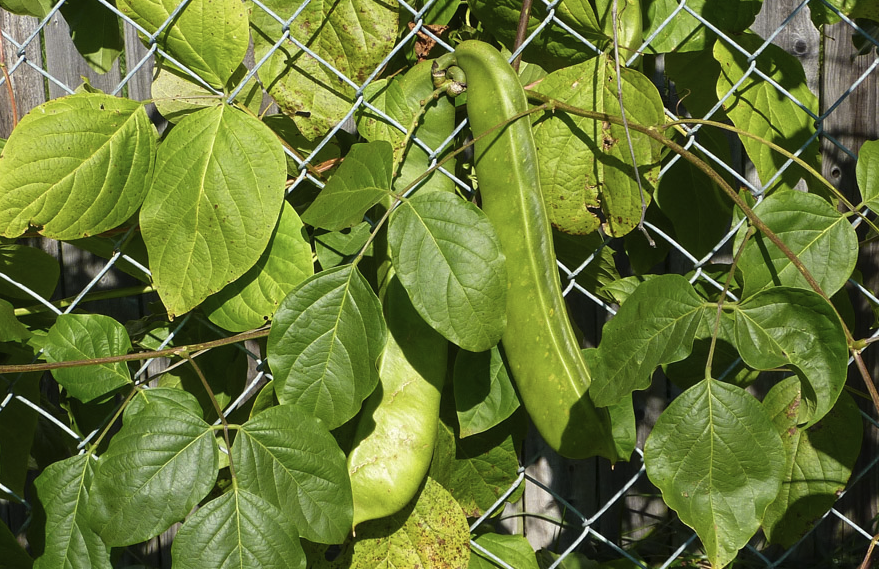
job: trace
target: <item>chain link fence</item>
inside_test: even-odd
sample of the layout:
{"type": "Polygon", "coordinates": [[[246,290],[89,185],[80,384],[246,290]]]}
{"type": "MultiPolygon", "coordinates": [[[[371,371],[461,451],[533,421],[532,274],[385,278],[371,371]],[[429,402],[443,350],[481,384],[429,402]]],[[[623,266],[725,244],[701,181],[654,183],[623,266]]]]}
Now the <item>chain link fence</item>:
{"type": "MultiPolygon", "coordinates": [[[[656,522],[672,535],[663,539],[663,548],[646,559],[638,544],[657,537],[658,529],[632,527],[632,522],[619,521],[631,507],[633,498],[659,501],[658,492],[646,481],[642,450],[637,450],[631,465],[608,474],[611,481],[601,503],[588,510],[574,504],[528,467],[523,467],[514,485],[499,498],[494,508],[472,524],[472,531],[484,524],[522,484],[554,502],[564,519],[555,521],[567,529],[566,545],[552,567],[562,567],[575,550],[597,553],[600,558],[624,560],[620,566],[657,567],[699,566],[699,543],[693,532],[672,518],[656,522]],[[613,518],[612,527],[626,526],[637,536],[602,529],[601,519],[613,518]]],[[[740,555],[735,567],[856,566],[864,556],[876,530],[875,519],[845,501],[854,488],[875,503],[875,468],[879,457],[862,454],[859,464],[840,500],[799,543],[785,550],[768,546],[758,534],[740,555]],[[802,560],[802,551],[818,531],[831,526],[835,545],[810,562],[802,560]]],[[[686,16],[695,19],[733,49],[741,51],[750,64],[746,74],[701,118],[713,119],[744,82],[757,79],[772,86],[779,96],[791,100],[816,126],[816,131],[795,154],[800,155],[817,137],[853,161],[858,154],[825,129],[823,124],[859,90],[874,89],[879,58],[871,48],[860,58],[864,71],[833,100],[823,100],[820,116],[757,67],[756,58],[796,21],[808,20],[808,0],[787,8],[782,21],[755,52],[747,52],[693,8],[694,1],[682,0],[662,24],[652,32],[625,64],[633,65],[672,21],[686,16]]],[[[42,100],[75,92],[76,85],[47,63],[48,39],[58,22],[63,0],[41,21],[4,14],[1,52],[4,56],[0,94],[14,86],[15,98],[5,100],[2,113],[6,126],[14,113],[22,115],[42,100]],[[29,84],[30,96],[22,89],[29,84]]],[[[295,192],[306,182],[323,187],[307,168],[341,128],[350,128],[352,116],[367,108],[404,132],[405,128],[366,101],[362,93],[401,50],[411,49],[420,37],[451,51],[453,47],[423,19],[436,0],[425,1],[422,7],[399,0],[408,28],[395,47],[362,83],[343,74],[290,34],[290,25],[310,3],[306,0],[293,14],[275,14],[258,0],[253,0],[253,10],[265,10],[277,23],[278,36],[273,48],[257,61],[252,61],[240,87],[227,95],[230,102],[283,42],[290,40],[357,93],[345,118],[304,159],[287,152],[300,168],[288,191],[295,192]]],[[[122,264],[149,277],[150,271],[125,252],[127,233],[114,238],[115,251],[109,259],[69,257],[62,269],[69,273],[88,274],[87,282],[76,284],[78,290],[64,290],[67,302],[53,302],[1,271],[0,279],[57,316],[96,305],[87,302],[114,297],[113,290],[127,283],[118,268],[122,264]]],[[[183,0],[156,33],[150,34],[106,0],[98,1],[118,16],[128,37],[122,63],[103,79],[109,93],[145,100],[156,54],[163,56],[217,96],[222,94],[160,48],[157,39],[186,5],[183,0]],[[142,46],[136,38],[138,33],[147,38],[142,46]]],[[[715,256],[728,251],[742,222],[736,223],[706,255],[695,255],[656,225],[646,223],[649,233],[672,248],[676,272],[692,274],[691,282],[701,281],[718,290],[724,289],[705,269],[715,256]]],[[[18,378],[10,377],[0,395],[0,413],[25,405],[82,449],[106,426],[98,425],[86,436],[78,435],[53,413],[18,393],[18,378]]],[[[785,161],[772,178],[761,184],[745,165],[733,169],[696,139],[702,125],[686,127],[686,149],[698,150],[758,199],[794,161],[785,161]]],[[[510,58],[515,58],[531,43],[554,26],[582,40],[582,49],[599,53],[599,48],[573,30],[558,16],[559,1],[535,0],[542,21],[510,58]]],[[[594,304],[598,312],[613,316],[615,308],[585,289],[575,278],[600,256],[598,251],[575,266],[558,263],[567,280],[563,290],[571,301],[594,304]]],[[[237,344],[252,362],[244,390],[225,410],[229,413],[255,394],[269,377],[254,346],[237,344]]],[[[198,320],[219,336],[228,334],[192,313],[174,323],[170,334],[157,348],[165,348],[178,333],[198,320]]],[[[879,42],[856,22],[839,13],[844,25],[840,41],[851,33],[872,48],[879,42]]],[[[412,140],[429,154],[435,165],[437,156],[452,146],[464,126],[463,122],[439,148],[432,148],[416,137],[412,140]]],[[[879,305],[879,300],[866,285],[851,280],[850,291],[870,305],[879,305]]],[[[134,375],[137,383],[147,383],[162,366],[147,360],[134,375]]],[[[865,411],[865,449],[879,434],[879,424],[865,411]]],[[[23,505],[27,516],[28,501],[0,484],[1,489],[23,505]]],[[[472,191],[467,182],[441,168],[465,192],[472,191]]],[[[675,100],[671,98],[665,112],[670,119],[677,120],[675,100]]],[[[778,10],[774,0],[764,0],[764,10],[778,10]]],[[[680,157],[676,156],[663,165],[663,175],[680,157]]],[[[500,567],[512,568],[483,549],[500,567]]],[[[71,251],[55,246],[54,252],[61,257],[71,251]]],[[[144,310],[148,297],[130,309],[144,310]]],[[[115,411],[110,410],[104,422],[110,421],[115,411]]],[[[863,110],[871,116],[875,108],[863,110]]],[[[835,72],[825,66],[824,73],[835,72]]]]}

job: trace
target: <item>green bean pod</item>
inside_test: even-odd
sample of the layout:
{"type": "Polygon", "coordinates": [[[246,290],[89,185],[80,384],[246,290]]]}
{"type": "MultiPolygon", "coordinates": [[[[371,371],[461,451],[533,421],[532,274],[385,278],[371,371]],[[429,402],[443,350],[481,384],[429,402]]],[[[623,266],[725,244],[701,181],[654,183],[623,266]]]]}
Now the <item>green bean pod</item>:
{"type": "Polygon", "coordinates": [[[348,458],[348,466],[354,501],[354,526],[363,521],[389,516],[401,510],[415,495],[429,469],[437,434],[440,402],[447,364],[447,341],[421,319],[398,280],[393,276],[388,282],[384,298],[385,316],[389,328],[388,342],[379,363],[380,386],[367,401],[355,434],[355,445],[348,458]]]}
{"type": "MultiPolygon", "coordinates": [[[[405,290],[396,277],[391,263],[386,231],[380,231],[373,242],[373,258],[376,284],[389,332],[386,347],[378,363],[380,385],[366,401],[355,431],[353,445],[348,457],[348,467],[352,488],[354,507],[353,523],[355,527],[361,522],[393,515],[406,506],[417,493],[429,469],[438,432],[440,400],[447,367],[448,341],[431,328],[415,310],[405,290]]],[[[417,133],[421,140],[434,147],[439,146],[454,129],[454,107],[447,99],[439,99],[430,104],[417,133]]],[[[419,102],[427,101],[433,90],[428,62],[416,66],[400,79],[400,91],[413,113],[419,102]]],[[[408,150],[399,176],[395,182],[396,189],[402,189],[429,166],[427,153],[412,145],[408,150]]],[[[454,191],[454,182],[438,172],[421,185],[419,191],[454,191]]],[[[376,220],[392,204],[389,197],[374,212],[376,220]]]]}
{"type": "MultiPolygon", "coordinates": [[[[611,435],[610,415],[606,409],[595,407],[588,395],[591,377],[568,316],[560,285],[550,223],[541,192],[536,149],[528,115],[495,128],[528,109],[526,95],[517,75],[503,56],[487,43],[471,40],[460,43],[454,53],[439,58],[435,66],[437,71],[457,67],[464,72],[467,97],[467,113],[474,137],[495,129],[475,143],[474,163],[483,209],[495,227],[508,263],[509,282],[506,330],[501,339],[521,398],[534,424],[547,443],[561,455],[571,458],[582,458],[598,455],[614,461],[619,458],[611,435]]],[[[452,84],[461,82],[449,73],[452,84]]]]}

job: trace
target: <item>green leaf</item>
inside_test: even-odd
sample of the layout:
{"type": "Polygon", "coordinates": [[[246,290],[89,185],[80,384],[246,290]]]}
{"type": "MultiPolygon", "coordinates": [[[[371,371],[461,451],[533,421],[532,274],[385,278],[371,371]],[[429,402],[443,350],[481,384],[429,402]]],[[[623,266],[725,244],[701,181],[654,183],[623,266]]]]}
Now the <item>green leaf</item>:
{"type": "MultiPolygon", "coordinates": [[[[168,64],[159,65],[151,85],[151,95],[160,114],[168,121],[175,124],[187,115],[207,107],[216,106],[219,101],[225,98],[223,94],[219,95],[196,82],[187,74],[168,64]]],[[[262,89],[255,77],[251,77],[245,86],[236,96],[235,101],[255,113],[260,114],[262,102],[262,89]]],[[[230,93],[237,88],[250,70],[243,64],[238,66],[228,81],[225,92],[230,93]]]]}
{"type": "Polygon", "coordinates": [[[33,528],[46,538],[45,547],[34,566],[38,568],[76,567],[111,568],[109,548],[90,527],[86,513],[89,507],[94,465],[92,457],[88,454],[81,454],[49,465],[36,480],[34,485],[40,510],[38,518],[42,523],[33,528]]]}
{"type": "Polygon", "coordinates": [[[674,225],[676,241],[699,259],[709,253],[724,236],[729,229],[732,215],[730,205],[724,198],[724,194],[714,181],[688,161],[681,159],[665,172],[656,190],[654,197],[658,206],[674,225]]]}
{"type": "Polygon", "coordinates": [[[16,537],[5,523],[0,523],[0,561],[0,569],[30,569],[34,562],[22,546],[18,542],[16,537]]]}
{"type": "Polygon", "coordinates": [[[250,412],[249,418],[252,418],[261,413],[279,404],[274,393],[274,381],[269,381],[260,389],[259,393],[255,396],[253,405],[250,412]]]}
{"type": "Polygon", "coordinates": [[[389,143],[382,141],[353,145],[339,168],[309,208],[303,213],[302,218],[305,223],[332,231],[336,231],[353,226],[362,221],[366,211],[376,204],[389,194],[391,185],[393,150],[389,143]]]}
{"type": "Polygon", "coordinates": [[[843,388],[847,374],[848,352],[845,334],[832,306],[817,294],[811,291],[782,287],[776,287],[757,294],[736,306],[736,345],[745,363],[756,369],[767,370],[782,366],[792,366],[805,381],[798,420],[812,426],[833,407],[843,388]]]}
{"type": "Polygon", "coordinates": [[[261,327],[269,322],[283,299],[298,284],[314,274],[311,247],[302,222],[291,205],[284,201],[278,224],[265,250],[255,266],[237,280],[224,288],[218,293],[206,299],[202,306],[211,322],[233,332],[240,332],[261,327]]]}
{"type": "Polygon", "coordinates": [[[431,478],[427,478],[421,491],[403,510],[392,516],[358,525],[356,539],[345,544],[340,555],[331,562],[321,557],[314,565],[315,569],[390,569],[407,567],[456,568],[467,567],[470,555],[469,540],[470,536],[466,518],[457,503],[443,487],[431,478]]]}
{"type": "Polygon", "coordinates": [[[29,329],[25,326],[16,318],[13,305],[5,300],[0,299],[0,342],[7,342],[11,341],[18,342],[28,340],[32,335],[29,329]]]}
{"type": "MultiPolygon", "coordinates": [[[[430,148],[439,149],[453,131],[455,122],[455,108],[449,97],[432,98],[434,88],[431,75],[431,61],[423,61],[407,72],[392,79],[372,82],[364,91],[364,97],[375,107],[406,128],[410,127],[415,116],[422,111],[422,104],[427,106],[417,126],[417,138],[430,148]]],[[[383,140],[393,144],[395,162],[403,160],[398,176],[394,180],[394,190],[401,191],[430,167],[432,162],[427,152],[418,144],[410,144],[405,149],[406,135],[380,115],[365,107],[358,119],[358,130],[368,141],[383,140]]],[[[433,172],[419,184],[419,191],[435,190],[454,191],[454,181],[441,172],[433,172]]],[[[443,168],[454,173],[454,161],[449,161],[443,168]]],[[[435,159],[443,159],[442,153],[435,159]]],[[[440,3],[435,3],[433,7],[438,7],[440,3]]]]}
{"type": "MultiPolygon", "coordinates": [[[[244,4],[238,0],[192,0],[157,37],[158,46],[213,87],[222,89],[243,60],[249,44],[248,20],[244,4]]],[[[151,34],[155,33],[167,20],[178,4],[177,0],[117,0],[118,9],[151,34]]]]}
{"type": "MultiPolygon", "coordinates": [[[[49,330],[44,348],[47,362],[58,362],[70,360],[82,360],[127,354],[132,347],[125,327],[111,317],[94,314],[65,314],[58,317],[57,321],[49,330]]],[[[89,402],[131,382],[129,370],[125,361],[113,364],[103,364],[80,367],[55,369],[51,372],[59,384],[65,388],[70,395],[84,402],[89,402]]]]}
{"type": "Polygon", "coordinates": [[[614,27],[617,27],[617,43],[622,61],[632,56],[640,47],[644,39],[642,33],[643,29],[641,0],[623,0],[619,2],[615,0],[580,0],[576,2],[568,1],[568,7],[578,6],[587,7],[591,4],[595,5],[595,13],[604,32],[611,40],[614,36],[614,27]]]}
{"type": "Polygon", "coordinates": [[[302,537],[316,543],[341,543],[351,528],[353,506],[345,456],[333,437],[322,423],[294,405],[280,405],[266,410],[251,419],[241,427],[232,448],[232,457],[240,489],[254,493],[276,507],[297,526],[302,537]]]}
{"type": "MultiPolygon", "coordinates": [[[[362,84],[391,51],[397,39],[401,8],[395,4],[374,0],[343,0],[335,2],[311,2],[299,12],[299,0],[269,0],[263,5],[286,19],[296,11],[299,15],[289,26],[290,35],[355,83],[362,84]]],[[[291,40],[285,40],[259,70],[259,75],[268,92],[284,113],[291,116],[304,136],[312,140],[326,133],[348,113],[355,99],[354,89],[334,72],[300,49],[291,40]]],[[[252,4],[251,13],[255,53],[257,62],[271,51],[286,26],[257,6],[252,4]]]]}
{"type": "Polygon", "coordinates": [[[781,491],[777,499],[770,506],[763,521],[763,530],[770,542],[789,548],[803,537],[820,517],[832,507],[847,484],[861,447],[863,424],[859,409],[848,394],[842,393],[833,409],[813,427],[805,429],[798,426],[798,407],[801,401],[801,384],[795,376],[774,385],[762,403],[767,414],[771,417],[784,445],[786,462],[781,491]]]}
{"type": "Polygon", "coordinates": [[[835,8],[851,18],[867,18],[875,21],[879,21],[879,6],[872,0],[824,0],[812,0],[809,4],[812,20],[815,23],[816,27],[826,23],[834,23],[840,20],[839,16],[832,10],[835,8]]]}
{"type": "Polygon", "coordinates": [[[875,210],[879,208],[879,140],[865,141],[860,149],[856,168],[856,174],[857,182],[861,192],[862,200],[861,205],[856,209],[860,209],[865,206],[875,210]]]}
{"type": "Polygon", "coordinates": [[[358,412],[364,399],[373,391],[378,382],[376,362],[385,345],[387,332],[378,299],[356,267],[348,265],[324,271],[306,280],[287,296],[276,313],[268,339],[268,355],[275,382],[275,391],[280,402],[295,404],[324,421],[331,430],[343,424],[358,412]]]}
{"type": "MultiPolygon", "coordinates": [[[[698,118],[705,117],[719,101],[716,91],[717,82],[721,72],[720,65],[714,57],[712,51],[701,48],[697,51],[679,52],[672,52],[665,54],[666,66],[665,71],[667,76],[674,82],[676,91],[683,97],[681,102],[691,115],[698,118]]],[[[710,117],[714,120],[724,120],[726,115],[723,109],[719,109],[710,117]]],[[[700,143],[704,143],[706,138],[712,136],[707,129],[701,129],[698,138],[700,143]]],[[[723,136],[728,148],[729,143],[724,131],[723,136]]],[[[739,184],[733,184],[734,188],[739,184]]]]}
{"type": "MultiPolygon", "coordinates": [[[[57,285],[60,274],[60,264],[54,257],[43,251],[34,247],[14,245],[0,245],[0,273],[27,287],[45,299],[51,298],[57,285]]],[[[30,294],[0,278],[0,295],[7,298],[35,300],[30,294]]]]}
{"type": "MultiPolygon", "coordinates": [[[[281,114],[271,114],[263,117],[263,122],[271,128],[279,137],[304,158],[310,156],[319,144],[323,146],[311,159],[311,163],[315,165],[331,161],[335,161],[342,156],[338,141],[334,138],[325,144],[320,140],[310,140],[301,134],[295,122],[288,116],[281,114]]],[[[300,172],[300,167],[297,161],[286,155],[287,160],[288,174],[292,177],[298,176],[300,172]]]]}
{"type": "Polygon", "coordinates": [[[175,537],[171,550],[175,569],[200,569],[206,567],[221,569],[245,569],[255,567],[275,569],[304,569],[306,559],[298,538],[296,528],[282,512],[261,497],[234,486],[231,491],[202,506],[183,526],[175,537]]]}
{"type": "MultiPolygon", "coordinates": [[[[101,457],[93,482],[88,515],[92,526],[109,546],[122,546],[149,540],[186,516],[190,511],[213,487],[217,479],[219,457],[213,429],[201,419],[185,412],[177,412],[141,411],[133,416],[112,439],[106,453],[101,457]]],[[[159,401],[146,408],[165,404],[159,401]]]]}
{"type": "MultiPolygon", "coordinates": [[[[568,233],[586,234],[596,230],[600,223],[595,211],[601,208],[607,221],[607,229],[613,237],[625,235],[637,225],[641,215],[641,197],[631,164],[631,157],[624,128],[604,122],[552,112],[538,118],[534,126],[535,142],[538,148],[541,185],[553,227],[568,233]]],[[[619,104],[614,65],[609,58],[599,57],[548,75],[537,87],[541,93],[580,108],[619,115],[619,104]]],[[[664,109],[659,93],[648,79],[636,71],[623,68],[621,74],[624,101],[629,120],[642,124],[662,124],[664,109]]],[[[648,203],[659,172],[659,147],[647,136],[631,131],[633,145],[648,203]]]]}
{"type": "MultiPolygon", "coordinates": [[[[837,211],[835,207],[817,195],[792,190],[774,193],[755,207],[754,211],[763,221],[801,261],[828,296],[832,296],[844,285],[854,269],[858,255],[858,236],[847,218],[837,211]]],[[[748,297],[759,291],[772,286],[788,286],[812,290],[812,288],[789,258],[761,233],[757,233],[748,242],[738,264],[744,279],[744,298],[748,297]]],[[[734,247],[739,247],[746,228],[737,235],[734,247]]]]}
{"type": "MultiPolygon", "coordinates": [[[[662,269],[660,264],[665,262],[671,248],[670,242],[653,234],[654,239],[653,243],[648,242],[644,232],[638,231],[632,231],[625,235],[623,244],[632,271],[636,276],[643,277],[654,271],[662,273],[662,269]]],[[[674,228],[670,221],[653,202],[646,211],[645,221],[656,227],[667,235],[674,235],[674,228]]],[[[648,234],[652,234],[648,229],[648,234]]]]}
{"type": "Polygon", "coordinates": [[[499,346],[494,346],[489,351],[477,352],[459,351],[454,364],[454,391],[461,438],[487,431],[509,417],[520,405],[519,401],[499,346]]]}
{"type": "Polygon", "coordinates": [[[144,412],[153,416],[166,417],[173,417],[183,413],[202,419],[202,409],[196,397],[190,393],[179,389],[164,387],[155,387],[139,390],[126,407],[123,414],[123,424],[128,424],[136,414],[144,412]]]}
{"type": "Polygon", "coordinates": [[[441,192],[420,193],[401,204],[391,217],[388,236],[394,266],[416,309],[425,321],[450,341],[467,350],[484,351],[497,344],[506,325],[506,300],[507,278],[504,258],[495,230],[483,212],[474,205],[452,194],[441,192]]]}
{"type": "Polygon", "coordinates": [[[503,535],[492,533],[488,533],[479,536],[474,541],[476,545],[472,547],[472,554],[468,569],[493,569],[499,567],[483,549],[487,551],[494,557],[501,560],[511,567],[518,569],[539,569],[535,553],[527,539],[520,535],[503,535]]]}
{"type": "Polygon", "coordinates": [[[627,299],[615,316],[603,329],[601,342],[595,355],[595,364],[590,394],[596,406],[602,407],[614,404],[630,392],[649,387],[653,372],[660,365],[682,360],[690,354],[694,338],[707,303],[695,291],[688,281],[680,275],[662,275],[641,283],[627,299]]]}
{"type": "Polygon", "coordinates": [[[347,230],[325,233],[319,231],[314,233],[315,251],[320,265],[325,269],[331,268],[348,261],[359,253],[370,237],[372,228],[369,223],[364,221],[347,230]]]}
{"type": "Polygon", "coordinates": [[[51,0],[2,0],[0,6],[5,10],[15,14],[26,16],[33,16],[42,20],[49,12],[55,3],[51,0]]]}
{"type": "Polygon", "coordinates": [[[92,69],[99,73],[106,73],[110,71],[115,61],[124,48],[124,41],[120,29],[118,15],[97,0],[69,0],[61,6],[60,11],[69,25],[71,38],[75,47],[92,69]]]}
{"type": "Polygon", "coordinates": [[[778,495],[784,468],[782,442],[761,404],[741,388],[712,379],[705,379],[686,391],[672,402],[659,418],[645,444],[644,459],[649,478],[661,490],[665,503],[677,512],[681,520],[696,531],[702,542],[712,566],[721,567],[729,563],[757,531],[767,508],[778,495]]]}
{"type": "MultiPolygon", "coordinates": [[[[0,483],[20,497],[24,497],[30,468],[29,464],[38,423],[38,413],[30,406],[18,399],[11,399],[6,402],[0,415],[0,483]]],[[[34,405],[40,405],[40,372],[17,375],[8,375],[0,379],[0,391],[5,397],[12,394],[22,397],[34,405]]],[[[4,364],[32,361],[32,354],[28,354],[27,359],[15,356],[8,359],[4,358],[4,364]]],[[[6,496],[5,491],[0,496],[6,496]]]]}
{"type": "MultiPolygon", "coordinates": [[[[628,461],[634,451],[637,444],[637,427],[632,395],[630,393],[607,407],[608,417],[612,437],[615,448],[616,456],[623,460],[628,461]]],[[[589,370],[598,370],[598,365],[596,359],[598,355],[598,348],[588,348],[582,350],[583,356],[589,370]]]]}
{"type": "MultiPolygon", "coordinates": [[[[444,411],[428,475],[449,491],[468,517],[475,518],[485,513],[503,493],[507,491],[517,478],[519,465],[516,445],[513,431],[521,431],[515,416],[493,429],[464,439],[459,438],[450,423],[453,419],[444,411]]],[[[516,433],[520,440],[524,433],[516,433]]]]}
{"type": "MultiPolygon", "coordinates": [[[[665,53],[703,50],[710,46],[716,36],[707,27],[685,10],[680,10],[679,0],[653,0],[644,6],[644,38],[650,37],[658,29],[658,33],[646,49],[646,53],[665,53]],[[673,19],[667,21],[673,15],[673,19]]],[[[689,0],[686,6],[724,32],[741,32],[749,28],[762,8],[762,0],[739,0],[732,2],[716,2],[712,0],[689,0]]]]}
{"type": "Polygon", "coordinates": [[[442,389],[446,378],[449,346],[447,341],[424,322],[412,306],[399,280],[391,272],[382,280],[383,286],[381,290],[384,313],[388,328],[388,340],[378,365],[380,384],[365,402],[356,426],[347,463],[354,500],[354,527],[366,520],[381,518],[399,511],[416,495],[428,471],[437,434],[442,389]]]}
{"type": "MultiPolygon", "coordinates": [[[[791,152],[796,152],[805,147],[799,157],[820,172],[819,142],[815,135],[815,120],[792,100],[791,96],[815,114],[819,113],[818,100],[808,87],[802,63],[793,55],[770,43],[756,59],[757,69],[787,91],[790,96],[785,96],[770,82],[750,71],[751,61],[738,49],[718,40],[714,47],[714,57],[721,65],[721,73],[716,89],[718,98],[724,98],[734,85],[738,86],[732,96],[724,102],[724,109],[736,127],[780,146],[791,152]],[[750,73],[739,85],[746,73],[750,73]]],[[[767,183],[789,159],[759,141],[741,135],[741,141],[763,184],[767,183]]],[[[811,185],[815,179],[799,166],[792,164],[770,187],[792,188],[803,176],[811,185]]],[[[753,54],[763,46],[764,40],[752,33],[734,36],[740,47],[753,54]]]]}
{"type": "MultiPolygon", "coordinates": [[[[555,70],[581,62],[597,54],[584,45],[580,39],[558,25],[549,25],[529,43],[524,52],[524,59],[549,70],[555,70]]],[[[467,3],[482,25],[510,51],[514,47],[515,37],[522,6],[517,0],[469,0],[467,3]]],[[[556,15],[579,35],[592,42],[603,42],[608,39],[597,19],[594,8],[588,0],[567,0],[559,5],[556,15]]],[[[526,37],[530,37],[548,16],[544,3],[538,3],[533,6],[527,26],[526,37]]]]}
{"type": "Polygon", "coordinates": [[[133,215],[141,205],[151,177],[156,156],[156,132],[141,103],[102,94],[83,93],[49,101],[30,111],[12,132],[0,158],[0,235],[16,238],[26,231],[29,224],[37,227],[43,236],[61,240],[81,238],[115,228],[133,215]]]}
{"type": "MultiPolygon", "coordinates": [[[[735,347],[735,316],[725,311],[721,316],[720,324],[713,352],[712,369],[717,379],[744,388],[756,381],[760,373],[746,366],[735,347]]],[[[696,334],[692,352],[686,359],[664,366],[663,370],[666,375],[675,385],[684,390],[704,379],[706,372],[706,364],[711,347],[717,311],[707,309],[703,314],[702,324],[696,334]]]]}
{"type": "Polygon", "coordinates": [[[638,287],[641,283],[661,275],[647,274],[642,276],[634,276],[624,277],[614,281],[602,287],[602,292],[611,297],[612,301],[621,306],[638,287]]]}
{"type": "Polygon", "coordinates": [[[202,302],[205,298],[241,276],[257,262],[267,245],[280,214],[286,177],[286,165],[282,147],[274,133],[257,119],[226,105],[221,105],[188,115],[166,137],[159,149],[153,182],[140,214],[141,231],[149,253],[154,283],[171,317],[187,312],[202,302]]]}
{"type": "Polygon", "coordinates": [[[612,429],[612,435],[616,453],[620,460],[629,461],[637,445],[637,434],[636,416],[633,401],[633,396],[629,394],[607,408],[610,418],[610,422],[612,429]]]}
{"type": "MultiPolygon", "coordinates": [[[[449,23],[460,5],[460,0],[438,0],[431,5],[424,17],[425,23],[437,25],[444,25],[449,23]]],[[[414,4],[420,8],[424,6],[430,0],[419,0],[414,4]]]]}

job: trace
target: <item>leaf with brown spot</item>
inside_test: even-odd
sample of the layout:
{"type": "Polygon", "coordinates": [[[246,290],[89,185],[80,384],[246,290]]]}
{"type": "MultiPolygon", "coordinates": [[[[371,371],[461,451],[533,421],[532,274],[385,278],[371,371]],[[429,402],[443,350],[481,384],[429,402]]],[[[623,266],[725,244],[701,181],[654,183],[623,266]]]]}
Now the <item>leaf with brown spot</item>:
{"type": "MultiPolygon", "coordinates": [[[[624,128],[608,122],[573,116],[555,110],[538,118],[534,125],[534,136],[538,150],[541,185],[553,225],[561,231],[573,234],[588,234],[600,228],[600,219],[590,209],[601,207],[607,222],[607,232],[614,237],[624,236],[637,225],[641,214],[641,199],[624,128]]],[[[620,113],[614,65],[609,58],[599,57],[552,73],[544,78],[536,89],[541,93],[578,107],[616,115],[620,113]]],[[[621,69],[623,97],[630,122],[647,125],[663,123],[663,105],[658,92],[646,77],[634,70],[621,69]]],[[[632,131],[632,141],[647,202],[658,177],[660,163],[659,146],[644,135],[632,131]]]]}
{"type": "MultiPolygon", "coordinates": [[[[273,52],[274,44],[283,32],[283,25],[258,6],[252,5],[251,24],[257,61],[271,52],[271,56],[259,70],[260,78],[272,97],[284,113],[292,117],[304,137],[313,140],[325,134],[343,118],[354,102],[354,89],[332,70],[288,40],[273,52]]],[[[399,25],[399,8],[398,4],[374,0],[311,1],[290,25],[289,34],[350,80],[360,85],[369,77],[393,47],[399,25]]],[[[301,2],[292,0],[266,0],[265,5],[277,14],[287,15],[295,13],[301,2]]]]}
{"type": "Polygon", "coordinates": [[[834,503],[846,485],[860,449],[863,428],[859,410],[847,393],[843,392],[832,409],[815,427],[804,429],[798,427],[796,409],[802,396],[801,383],[797,377],[790,377],[773,387],[764,400],[763,405],[781,436],[785,451],[786,463],[781,490],[775,501],[768,507],[763,522],[764,533],[771,542],[789,547],[798,541],[834,503]]]}
{"type": "Polygon", "coordinates": [[[428,477],[416,498],[399,513],[379,520],[364,522],[357,527],[357,536],[342,545],[342,552],[330,561],[321,556],[313,565],[314,569],[388,569],[406,567],[421,567],[435,569],[467,569],[470,560],[469,530],[465,516],[457,502],[439,483],[428,477]]]}

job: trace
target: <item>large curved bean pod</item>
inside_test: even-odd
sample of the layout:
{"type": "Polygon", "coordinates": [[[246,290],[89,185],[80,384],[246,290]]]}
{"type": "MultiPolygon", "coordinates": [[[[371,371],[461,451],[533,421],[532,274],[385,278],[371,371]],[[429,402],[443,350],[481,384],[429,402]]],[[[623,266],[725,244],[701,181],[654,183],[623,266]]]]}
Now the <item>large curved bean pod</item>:
{"type": "MultiPolygon", "coordinates": [[[[608,410],[594,407],[587,393],[591,377],[568,317],[560,286],[550,224],[540,189],[536,150],[529,117],[525,116],[493,131],[475,143],[475,168],[484,211],[495,226],[508,264],[509,283],[507,316],[508,324],[502,340],[516,385],[531,419],[546,442],[564,457],[577,458],[599,455],[615,461],[618,457],[613,443],[608,410]]],[[[463,71],[466,83],[468,117],[475,138],[528,109],[525,93],[514,70],[497,50],[486,43],[471,40],[460,43],[455,52],[436,60],[435,74],[440,80],[442,70],[456,67],[463,71]]]]}

